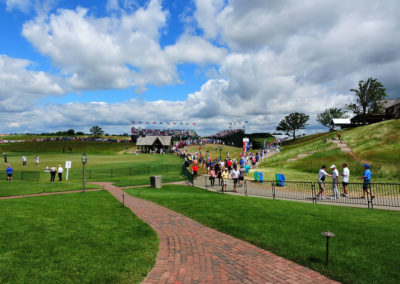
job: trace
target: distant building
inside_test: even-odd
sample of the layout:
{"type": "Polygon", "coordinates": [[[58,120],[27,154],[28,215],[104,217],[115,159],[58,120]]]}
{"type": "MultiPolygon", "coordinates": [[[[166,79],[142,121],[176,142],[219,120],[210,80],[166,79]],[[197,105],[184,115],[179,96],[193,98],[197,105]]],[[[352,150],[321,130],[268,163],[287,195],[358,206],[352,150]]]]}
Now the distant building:
{"type": "Polygon", "coordinates": [[[385,115],[386,115],[391,118],[400,119],[400,99],[394,99],[390,100],[387,100],[385,103],[385,115]]]}
{"type": "Polygon", "coordinates": [[[144,137],[138,137],[136,143],[138,149],[139,151],[148,153],[151,149],[152,152],[160,152],[160,150],[162,150],[166,153],[167,152],[171,149],[172,141],[171,136],[146,136],[144,137]]]}
{"type": "Polygon", "coordinates": [[[340,129],[351,127],[351,119],[349,118],[335,118],[331,120],[331,124],[333,129],[335,130],[340,129]]]}

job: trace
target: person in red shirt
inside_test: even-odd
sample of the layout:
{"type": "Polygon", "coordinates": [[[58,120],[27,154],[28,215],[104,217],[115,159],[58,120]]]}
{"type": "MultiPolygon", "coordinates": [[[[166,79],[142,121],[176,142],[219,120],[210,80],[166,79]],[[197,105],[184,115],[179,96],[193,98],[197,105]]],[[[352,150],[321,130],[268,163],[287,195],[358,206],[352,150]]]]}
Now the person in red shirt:
{"type": "Polygon", "coordinates": [[[198,169],[198,168],[197,164],[194,164],[192,168],[192,172],[195,179],[197,177],[198,169]]]}
{"type": "Polygon", "coordinates": [[[232,161],[229,159],[227,162],[228,171],[229,173],[232,169],[232,161]]]}

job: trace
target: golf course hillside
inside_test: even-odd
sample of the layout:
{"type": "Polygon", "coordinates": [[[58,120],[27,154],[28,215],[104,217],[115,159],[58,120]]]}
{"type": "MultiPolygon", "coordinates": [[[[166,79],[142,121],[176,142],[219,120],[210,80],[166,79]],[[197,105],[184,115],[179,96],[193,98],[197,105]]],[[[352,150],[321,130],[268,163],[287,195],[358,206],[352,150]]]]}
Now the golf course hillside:
{"type": "Polygon", "coordinates": [[[367,163],[371,165],[371,170],[373,174],[372,182],[400,182],[400,120],[390,120],[379,123],[340,131],[342,132],[341,141],[337,140],[338,132],[321,133],[304,137],[284,143],[281,148],[281,152],[274,155],[263,161],[259,170],[263,172],[266,180],[274,180],[276,173],[281,173],[285,175],[286,180],[299,181],[316,181],[318,171],[323,164],[329,167],[333,164],[340,169],[344,162],[348,164],[351,173],[350,182],[356,182],[356,177],[361,176],[363,172],[363,164],[367,163]]]}

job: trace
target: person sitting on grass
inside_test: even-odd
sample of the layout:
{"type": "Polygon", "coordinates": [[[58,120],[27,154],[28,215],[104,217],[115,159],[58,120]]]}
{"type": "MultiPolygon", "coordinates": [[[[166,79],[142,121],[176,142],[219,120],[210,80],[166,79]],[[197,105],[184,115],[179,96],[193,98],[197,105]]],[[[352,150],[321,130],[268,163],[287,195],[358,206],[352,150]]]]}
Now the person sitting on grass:
{"type": "Polygon", "coordinates": [[[369,164],[365,164],[364,166],[365,170],[363,175],[362,177],[358,177],[357,180],[363,179],[363,196],[359,198],[365,198],[366,193],[368,198],[368,193],[371,197],[372,200],[375,197],[368,189],[370,186],[372,174],[370,170],[370,168],[369,164]]]}
{"type": "Polygon", "coordinates": [[[12,181],[13,179],[13,169],[9,163],[6,169],[7,176],[7,180],[9,181],[12,181]]]}
{"type": "Polygon", "coordinates": [[[326,176],[330,176],[331,177],[326,171],[326,166],[324,165],[323,164],[318,174],[318,183],[320,191],[319,192],[316,197],[319,199],[325,199],[325,197],[323,197],[323,195],[325,188],[325,182],[326,176]]]}
{"type": "Polygon", "coordinates": [[[221,175],[222,179],[222,192],[226,191],[227,189],[228,176],[229,176],[228,170],[229,169],[225,168],[222,173],[221,175]]]}

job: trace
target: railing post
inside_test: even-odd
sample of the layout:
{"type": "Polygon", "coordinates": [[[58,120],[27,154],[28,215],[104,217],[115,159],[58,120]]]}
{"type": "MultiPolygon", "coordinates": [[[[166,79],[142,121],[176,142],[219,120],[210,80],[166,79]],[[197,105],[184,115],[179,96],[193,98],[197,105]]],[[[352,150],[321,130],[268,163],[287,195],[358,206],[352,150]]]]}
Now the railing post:
{"type": "Polygon", "coordinates": [[[313,182],[312,184],[311,182],[312,192],[312,199],[314,204],[317,203],[316,193],[315,186],[315,182],[313,182]]]}
{"type": "Polygon", "coordinates": [[[272,187],[273,199],[276,199],[276,191],[275,184],[276,183],[272,182],[272,187]]]}
{"type": "Polygon", "coordinates": [[[370,198],[368,208],[374,209],[373,208],[373,196],[374,196],[372,192],[372,187],[371,183],[369,184],[370,198]]]}
{"type": "Polygon", "coordinates": [[[248,196],[247,186],[247,182],[245,179],[244,184],[244,188],[245,196],[248,196]]]}
{"type": "Polygon", "coordinates": [[[208,189],[207,184],[207,178],[209,177],[205,176],[205,188],[208,189]]]}

